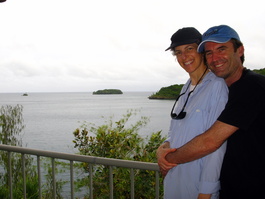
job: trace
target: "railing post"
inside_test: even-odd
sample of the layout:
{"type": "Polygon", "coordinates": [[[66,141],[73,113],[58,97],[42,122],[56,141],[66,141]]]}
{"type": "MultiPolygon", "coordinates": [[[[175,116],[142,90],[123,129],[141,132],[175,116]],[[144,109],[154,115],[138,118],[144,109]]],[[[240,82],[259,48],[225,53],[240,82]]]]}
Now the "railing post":
{"type": "Polygon", "coordinates": [[[71,191],[71,199],[74,199],[74,182],[73,167],[73,161],[70,161],[70,177],[71,191]]]}
{"type": "Polygon", "coordinates": [[[89,188],[90,195],[90,199],[93,199],[93,165],[91,164],[89,164],[89,179],[90,183],[89,188]]]}
{"type": "Polygon", "coordinates": [[[41,180],[41,173],[40,160],[40,156],[37,156],[37,163],[38,177],[38,185],[39,195],[39,199],[42,199],[42,196],[41,183],[42,185],[41,180]]]}
{"type": "Polygon", "coordinates": [[[10,199],[13,199],[13,189],[12,185],[13,187],[12,183],[13,185],[12,180],[12,171],[11,156],[11,152],[8,152],[8,174],[9,172],[8,176],[9,188],[10,195],[10,199]]]}
{"type": "Polygon", "coordinates": [[[113,191],[113,167],[111,166],[109,166],[109,181],[110,195],[110,199],[113,199],[114,196],[113,191]]]}
{"type": "Polygon", "coordinates": [[[160,186],[159,179],[159,172],[157,171],[155,171],[156,177],[155,192],[156,190],[156,199],[159,199],[159,184],[160,186]]]}
{"type": "Polygon", "coordinates": [[[56,187],[55,172],[55,160],[56,159],[52,158],[52,175],[53,189],[53,198],[56,199],[56,187]]]}
{"type": "Polygon", "coordinates": [[[131,188],[131,199],[134,199],[134,171],[132,167],[130,170],[130,174],[131,188]]]}
{"type": "Polygon", "coordinates": [[[22,169],[23,183],[23,191],[24,199],[26,199],[26,181],[25,166],[25,154],[21,154],[22,162],[22,169]]]}

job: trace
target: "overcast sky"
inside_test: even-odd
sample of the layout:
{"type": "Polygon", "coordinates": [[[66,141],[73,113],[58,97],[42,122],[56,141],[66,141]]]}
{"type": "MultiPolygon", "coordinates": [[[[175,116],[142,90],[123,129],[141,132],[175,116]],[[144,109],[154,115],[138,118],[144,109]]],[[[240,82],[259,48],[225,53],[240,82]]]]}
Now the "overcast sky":
{"type": "Polygon", "coordinates": [[[265,44],[265,13],[262,0],[242,1],[225,0],[221,1],[203,0],[192,0],[186,1],[172,0],[30,0],[8,0],[4,3],[0,3],[0,92],[89,92],[107,88],[116,88],[125,91],[157,91],[162,87],[177,84],[185,83],[188,77],[186,73],[177,63],[171,53],[164,50],[169,46],[171,35],[180,28],[194,26],[202,33],[212,26],[226,24],[232,27],[238,32],[245,47],[246,67],[252,69],[264,68],[265,44]]]}

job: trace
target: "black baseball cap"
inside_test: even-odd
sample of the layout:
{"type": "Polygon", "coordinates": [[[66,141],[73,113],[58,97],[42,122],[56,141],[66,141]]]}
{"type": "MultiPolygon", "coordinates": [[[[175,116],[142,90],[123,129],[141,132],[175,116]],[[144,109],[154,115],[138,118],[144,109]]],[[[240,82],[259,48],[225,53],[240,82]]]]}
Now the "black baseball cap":
{"type": "Polygon", "coordinates": [[[202,36],[200,32],[196,29],[192,27],[187,27],[180,29],[172,35],[171,40],[171,45],[164,51],[170,50],[168,49],[173,49],[178,46],[187,44],[196,43],[199,45],[202,39],[202,36]]]}

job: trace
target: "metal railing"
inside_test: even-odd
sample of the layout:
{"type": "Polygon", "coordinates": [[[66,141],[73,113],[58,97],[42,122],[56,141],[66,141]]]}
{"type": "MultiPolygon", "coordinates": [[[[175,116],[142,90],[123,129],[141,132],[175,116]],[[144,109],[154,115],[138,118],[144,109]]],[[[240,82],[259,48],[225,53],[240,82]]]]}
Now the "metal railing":
{"type": "MultiPolygon", "coordinates": [[[[155,163],[151,163],[125,160],[106,158],[80,155],[65,153],[56,152],[40,150],[14,146],[4,145],[0,145],[0,150],[7,151],[8,155],[8,162],[9,168],[11,168],[11,153],[20,153],[22,158],[22,165],[23,187],[24,199],[26,199],[26,190],[25,159],[25,155],[33,155],[37,157],[38,184],[39,190],[39,198],[42,199],[41,180],[41,174],[40,157],[48,157],[52,159],[52,167],[53,189],[53,198],[56,198],[56,190],[55,167],[55,159],[58,159],[70,161],[70,188],[71,192],[70,197],[72,199],[74,198],[74,169],[73,165],[74,161],[88,163],[94,165],[102,165],[109,166],[109,179],[110,199],[113,199],[114,192],[113,187],[113,167],[119,167],[126,168],[130,169],[130,174],[131,192],[130,190],[131,199],[133,199],[135,191],[134,188],[134,169],[138,169],[155,171],[155,183],[156,199],[160,198],[159,197],[159,166],[155,163]]],[[[90,165],[89,170],[90,175],[89,176],[90,185],[89,190],[90,198],[93,199],[93,175],[92,168],[90,165]]],[[[12,169],[9,169],[8,168],[9,178],[9,187],[10,199],[13,199],[12,174],[12,169]]]]}

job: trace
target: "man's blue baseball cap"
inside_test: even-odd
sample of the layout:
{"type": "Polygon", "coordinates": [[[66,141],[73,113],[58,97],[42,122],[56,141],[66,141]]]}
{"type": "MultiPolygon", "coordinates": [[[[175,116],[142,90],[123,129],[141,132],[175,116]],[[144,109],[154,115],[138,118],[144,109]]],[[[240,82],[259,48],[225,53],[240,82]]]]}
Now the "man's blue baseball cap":
{"type": "Polygon", "coordinates": [[[202,37],[202,41],[199,45],[197,51],[200,53],[204,51],[204,47],[206,42],[224,43],[228,42],[232,38],[240,41],[240,40],[239,36],[235,30],[230,27],[226,25],[221,25],[219,26],[215,26],[210,28],[204,33],[202,37]]]}

